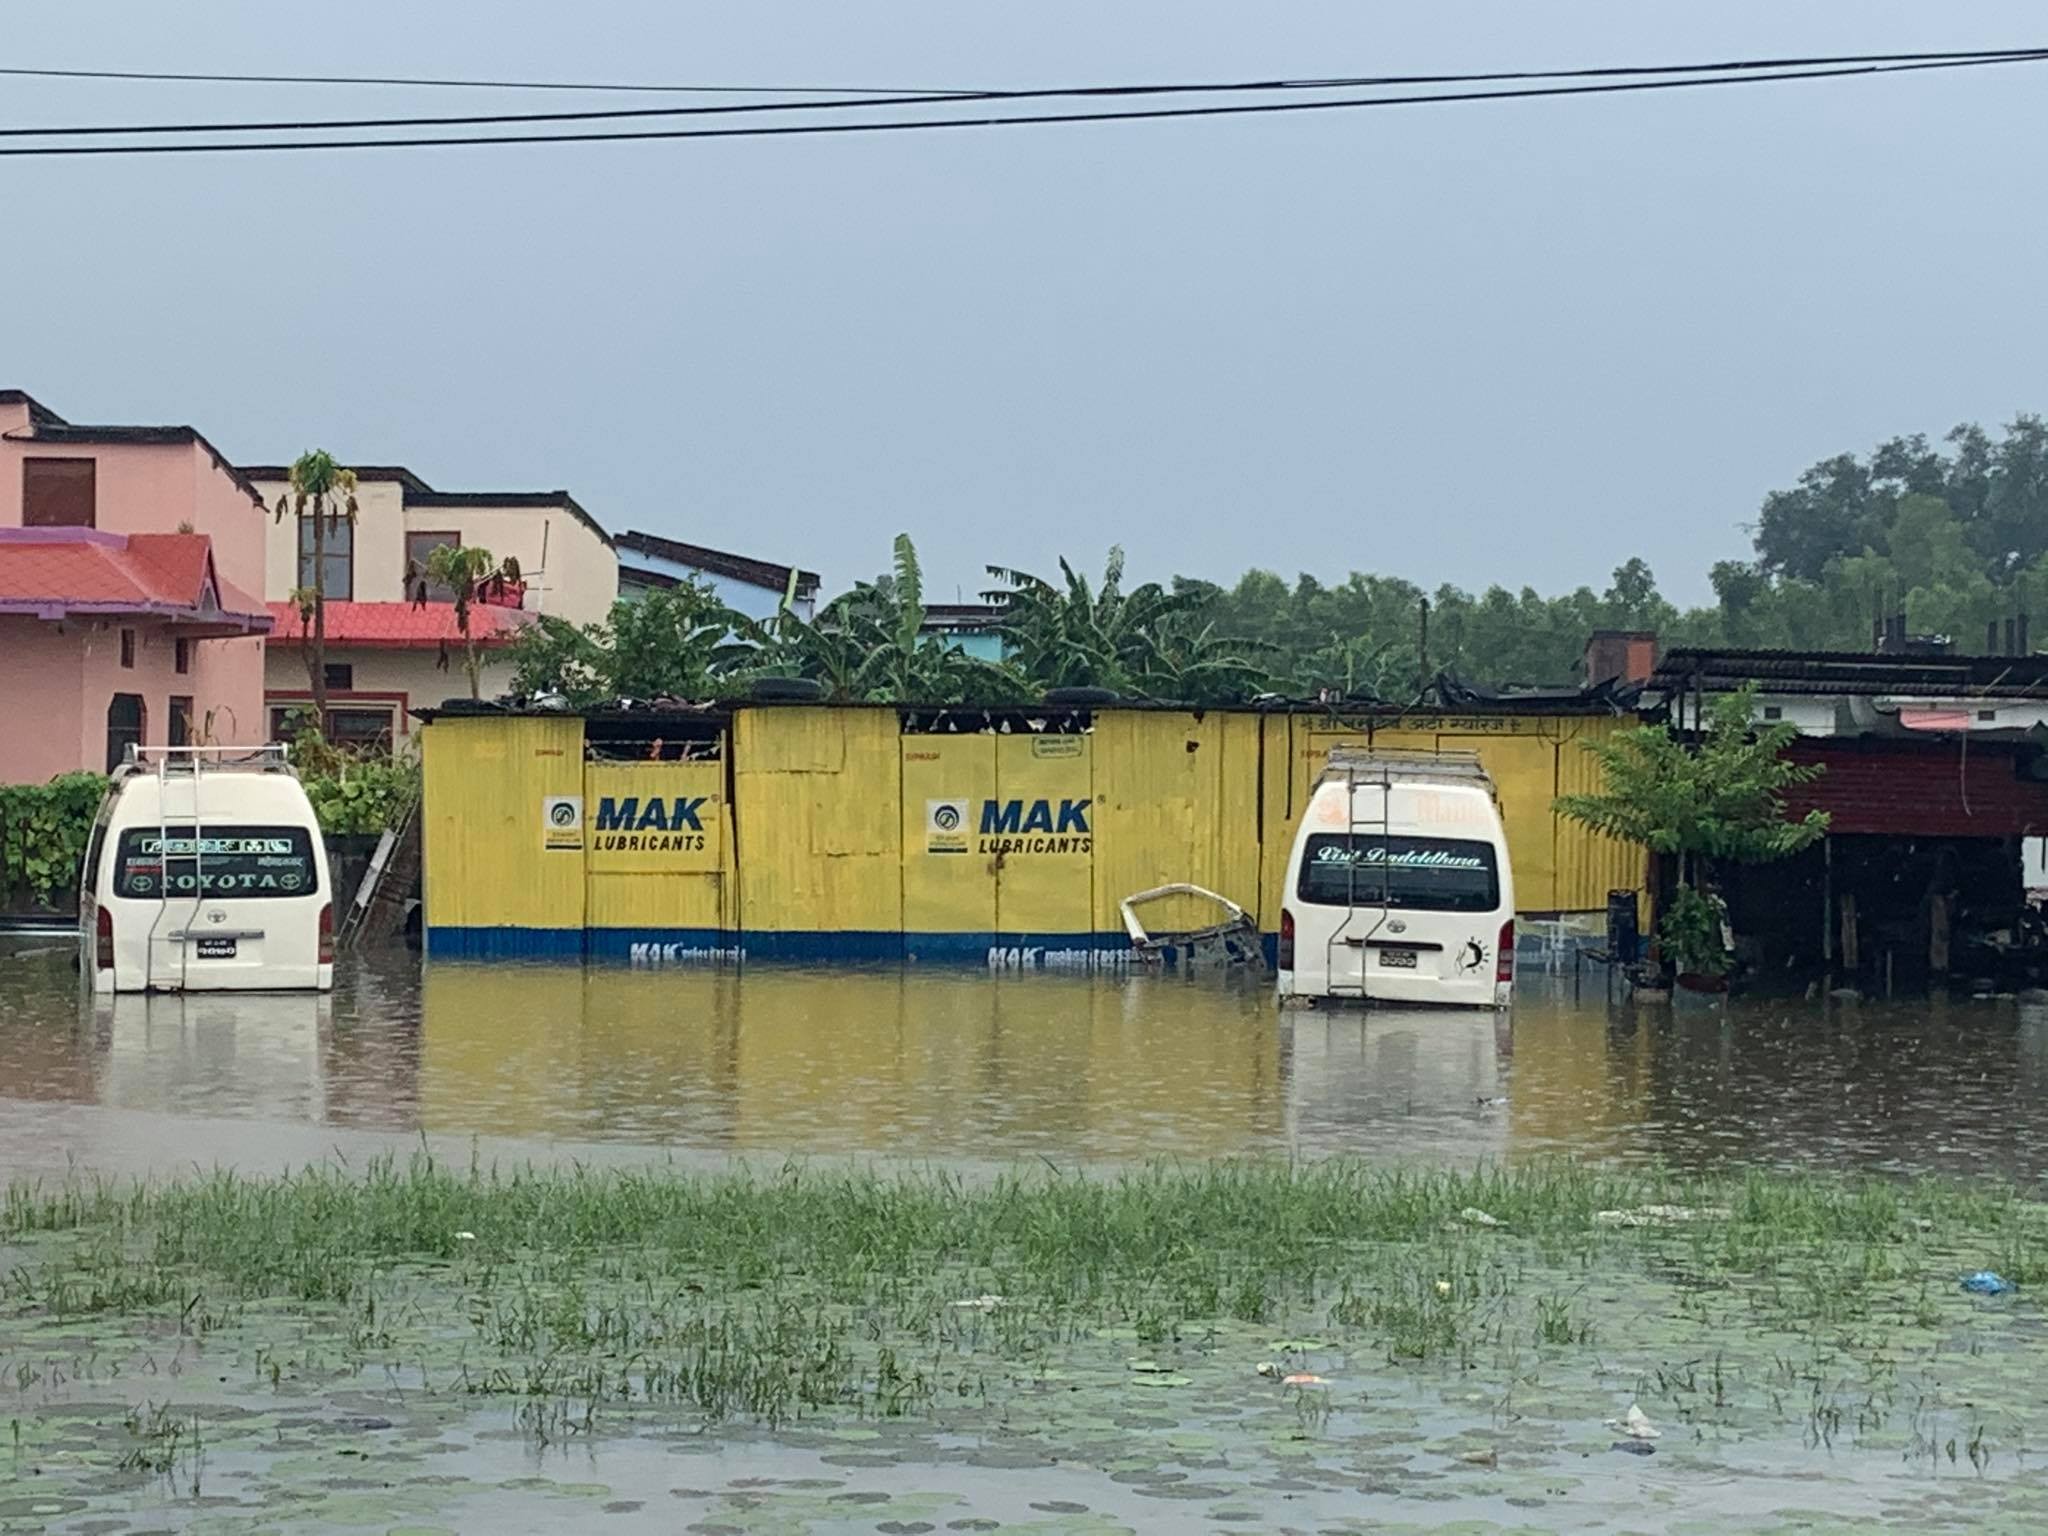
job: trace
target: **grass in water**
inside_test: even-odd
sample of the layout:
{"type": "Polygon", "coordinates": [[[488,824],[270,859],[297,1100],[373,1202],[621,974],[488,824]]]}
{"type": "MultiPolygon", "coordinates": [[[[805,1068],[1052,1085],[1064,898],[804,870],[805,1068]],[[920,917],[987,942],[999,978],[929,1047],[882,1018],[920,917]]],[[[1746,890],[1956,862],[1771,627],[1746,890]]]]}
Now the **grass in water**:
{"type": "MultiPolygon", "coordinates": [[[[1333,1361],[1388,1373],[1496,1376],[1504,1415],[1548,1360],[1576,1358],[1576,1379],[1619,1358],[1662,1412],[1700,1427],[1774,1416],[1823,1441],[1884,1423],[1910,1348],[1942,1349],[1961,1319],[1953,1273],[2000,1257],[2025,1280],[2044,1273],[2048,1210],[2013,1191],[1762,1174],[1716,1179],[1550,1165],[1467,1172],[1390,1171],[1349,1162],[1164,1165],[1104,1178],[1025,1173],[986,1181],[788,1167],[772,1174],[456,1168],[422,1154],[352,1172],[326,1167],[269,1179],[226,1173],[166,1184],[16,1183],[0,1197],[0,1242],[15,1254],[0,1286],[0,1359],[25,1394],[53,1376],[26,1340],[71,1321],[116,1332],[109,1355],[226,1341],[254,1362],[252,1387],[277,1391],[384,1375],[448,1397],[513,1401],[516,1424],[538,1442],[592,1432],[599,1411],[638,1405],[773,1425],[820,1414],[894,1420],[990,1410],[1067,1389],[1159,1400],[1204,1368],[1249,1380],[1262,1354],[1333,1361]]],[[[131,1471],[187,1455],[199,1423],[154,1408],[132,1426],[131,1471]]],[[[1286,1408],[1303,1434],[1342,1411],[1318,1375],[1286,1408]]]]}

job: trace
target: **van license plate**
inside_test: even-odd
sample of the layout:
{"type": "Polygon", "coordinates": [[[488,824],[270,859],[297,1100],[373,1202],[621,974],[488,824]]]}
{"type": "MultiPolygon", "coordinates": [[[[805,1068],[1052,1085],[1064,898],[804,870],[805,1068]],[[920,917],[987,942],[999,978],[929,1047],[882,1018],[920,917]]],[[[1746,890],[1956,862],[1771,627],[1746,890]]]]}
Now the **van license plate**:
{"type": "Polygon", "coordinates": [[[1378,951],[1381,968],[1417,969],[1417,953],[1415,949],[1400,948],[1382,948],[1378,951]]]}
{"type": "Polygon", "coordinates": [[[196,942],[196,957],[203,960],[214,959],[232,959],[236,957],[238,940],[234,938],[198,938],[196,942]]]}

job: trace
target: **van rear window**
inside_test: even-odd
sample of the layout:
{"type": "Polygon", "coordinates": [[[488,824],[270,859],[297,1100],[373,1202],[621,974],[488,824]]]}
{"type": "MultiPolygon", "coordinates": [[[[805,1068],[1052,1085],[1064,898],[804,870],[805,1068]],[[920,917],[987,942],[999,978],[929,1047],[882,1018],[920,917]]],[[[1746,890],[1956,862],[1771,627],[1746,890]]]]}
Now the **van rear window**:
{"type": "Polygon", "coordinates": [[[1426,911],[1487,912],[1499,907],[1500,889],[1494,848],[1490,843],[1467,840],[1363,834],[1313,834],[1305,847],[1296,895],[1303,902],[1320,905],[1389,907],[1426,911]]]}
{"type": "Polygon", "coordinates": [[[112,892],[124,898],[157,899],[163,895],[228,899],[253,898],[290,898],[315,895],[319,884],[309,829],[289,826],[208,825],[195,843],[191,827],[132,827],[121,833],[112,892]]]}

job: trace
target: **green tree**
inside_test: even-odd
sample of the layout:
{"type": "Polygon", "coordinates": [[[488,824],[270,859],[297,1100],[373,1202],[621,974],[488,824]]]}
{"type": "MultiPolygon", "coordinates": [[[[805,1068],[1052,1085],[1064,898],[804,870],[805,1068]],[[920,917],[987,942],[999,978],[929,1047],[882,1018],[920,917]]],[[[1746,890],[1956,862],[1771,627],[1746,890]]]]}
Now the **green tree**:
{"type": "Polygon", "coordinates": [[[826,605],[811,622],[798,617],[786,604],[770,622],[748,625],[747,632],[759,648],[753,669],[758,674],[791,674],[819,682],[830,700],[989,704],[1015,701],[1025,689],[1022,681],[1009,667],[969,656],[940,636],[926,634],[921,568],[910,536],[896,536],[892,573],[858,585],[826,605]]]}
{"type": "Polygon", "coordinates": [[[1684,969],[1719,974],[1728,965],[1715,923],[1710,944],[1702,939],[1700,878],[1703,864],[1720,861],[1751,863],[1782,859],[1811,845],[1827,832],[1828,814],[1815,810],[1796,821],[1786,819],[1782,792],[1819,776],[1820,766],[1792,762],[1782,754],[1798,733],[1789,722],[1754,725],[1756,689],[1749,687],[1716,698],[1697,741],[1687,742],[1663,726],[1645,726],[1585,743],[1603,768],[1604,788],[1592,793],[1561,796],[1553,803],[1556,812],[1606,835],[1678,859],[1679,895],[1669,910],[1669,948],[1684,969]]]}
{"type": "Polygon", "coordinates": [[[473,608],[503,595],[504,588],[521,580],[520,564],[512,557],[498,562],[486,548],[442,544],[432,549],[423,565],[416,562],[407,574],[416,606],[424,605],[436,589],[451,594],[456,624],[464,649],[464,667],[473,701],[480,698],[481,664],[471,626],[473,608]]]}
{"type": "Polygon", "coordinates": [[[288,469],[289,489],[278,498],[273,517],[278,523],[291,514],[299,531],[296,548],[306,550],[305,532],[311,531],[311,580],[306,582],[303,564],[299,567],[300,580],[288,598],[300,615],[302,653],[307,666],[315,716],[323,725],[326,718],[325,560],[328,534],[345,523],[352,529],[357,516],[356,472],[338,465],[330,454],[317,450],[302,454],[288,469]]]}
{"type": "Polygon", "coordinates": [[[1123,590],[1124,553],[1120,547],[1111,549],[1100,584],[1094,586],[1061,558],[1059,585],[1012,567],[989,566],[1006,611],[1004,629],[1016,669],[1037,688],[1102,687],[1133,697],[1163,697],[1190,703],[1218,703],[1243,698],[1263,686],[1265,671],[1252,657],[1259,643],[1225,636],[1213,615],[1197,616],[1208,595],[1191,586],[1172,591],[1154,582],[1123,590]]]}
{"type": "Polygon", "coordinates": [[[515,693],[558,694],[575,704],[586,705],[626,698],[702,700],[719,696],[731,688],[734,674],[755,657],[755,648],[735,638],[747,620],[724,605],[706,585],[692,581],[614,603],[606,620],[580,627],[553,616],[543,616],[524,628],[510,647],[515,693]]]}

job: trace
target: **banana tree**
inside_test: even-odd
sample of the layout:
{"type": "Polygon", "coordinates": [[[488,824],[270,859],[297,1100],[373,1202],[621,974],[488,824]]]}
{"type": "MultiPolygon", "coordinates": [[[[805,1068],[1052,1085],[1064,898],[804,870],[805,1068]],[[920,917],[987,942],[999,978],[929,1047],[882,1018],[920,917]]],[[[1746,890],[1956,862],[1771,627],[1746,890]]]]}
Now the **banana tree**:
{"type": "Polygon", "coordinates": [[[273,519],[280,524],[288,514],[295,518],[299,532],[296,548],[305,551],[307,531],[311,534],[311,568],[309,581],[303,558],[299,568],[300,580],[289,597],[301,616],[302,650],[308,670],[314,716],[324,730],[327,698],[325,652],[325,572],[328,534],[345,524],[352,529],[357,517],[356,472],[338,465],[330,454],[317,450],[304,453],[290,466],[287,491],[279,496],[273,519]]]}

